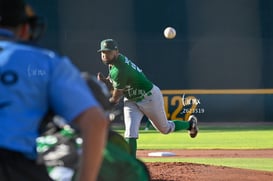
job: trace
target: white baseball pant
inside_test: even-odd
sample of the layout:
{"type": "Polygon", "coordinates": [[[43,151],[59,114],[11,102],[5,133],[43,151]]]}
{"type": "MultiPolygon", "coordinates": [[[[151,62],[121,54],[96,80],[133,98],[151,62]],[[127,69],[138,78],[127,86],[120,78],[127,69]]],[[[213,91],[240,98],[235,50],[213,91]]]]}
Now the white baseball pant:
{"type": "Polygon", "coordinates": [[[151,91],[151,95],[145,95],[143,100],[137,102],[124,98],[124,114],[125,130],[124,137],[127,138],[138,138],[138,135],[141,121],[144,115],[149,119],[154,127],[160,132],[164,134],[167,134],[173,131],[174,131],[175,125],[172,121],[167,120],[167,119],[164,106],[164,101],[163,96],[160,89],[155,85],[153,85],[153,87],[151,91]]]}

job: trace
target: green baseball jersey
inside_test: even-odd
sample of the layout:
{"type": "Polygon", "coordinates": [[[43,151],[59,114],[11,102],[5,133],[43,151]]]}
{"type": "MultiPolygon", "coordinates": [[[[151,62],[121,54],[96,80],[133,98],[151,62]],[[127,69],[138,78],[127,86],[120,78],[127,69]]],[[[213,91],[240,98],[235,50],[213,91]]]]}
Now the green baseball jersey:
{"type": "Polygon", "coordinates": [[[140,97],[144,95],[152,89],[153,85],[151,81],[147,79],[147,78],[140,68],[125,56],[121,54],[120,54],[117,59],[109,68],[109,74],[114,88],[119,89],[124,89],[124,96],[128,98],[129,99],[134,99],[140,97]]]}

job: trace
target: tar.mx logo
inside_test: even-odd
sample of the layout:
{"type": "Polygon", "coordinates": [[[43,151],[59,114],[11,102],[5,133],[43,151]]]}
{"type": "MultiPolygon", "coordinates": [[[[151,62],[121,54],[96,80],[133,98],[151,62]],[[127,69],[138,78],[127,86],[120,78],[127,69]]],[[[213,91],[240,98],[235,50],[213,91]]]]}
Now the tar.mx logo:
{"type": "Polygon", "coordinates": [[[200,104],[201,104],[201,103],[200,99],[195,98],[197,97],[191,96],[185,97],[185,94],[183,94],[182,98],[182,102],[183,106],[192,105],[196,105],[196,106],[200,104]]]}

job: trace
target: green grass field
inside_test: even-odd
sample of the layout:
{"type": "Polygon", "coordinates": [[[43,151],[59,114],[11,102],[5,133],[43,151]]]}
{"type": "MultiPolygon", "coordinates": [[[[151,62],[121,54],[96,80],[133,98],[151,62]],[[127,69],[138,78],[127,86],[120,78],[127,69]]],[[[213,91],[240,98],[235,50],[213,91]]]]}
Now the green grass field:
{"type": "MultiPolygon", "coordinates": [[[[198,135],[195,139],[190,138],[186,131],[178,132],[165,135],[159,133],[154,130],[145,131],[141,129],[138,144],[138,149],[272,149],[273,152],[273,124],[269,126],[240,126],[242,127],[234,126],[225,127],[217,126],[200,126],[200,131],[198,135]]],[[[199,158],[180,158],[162,157],[156,158],[152,157],[143,159],[143,161],[148,162],[153,162],[157,161],[166,162],[171,162],[175,161],[208,164],[251,169],[258,170],[273,171],[273,159],[271,158],[199,158]]]]}

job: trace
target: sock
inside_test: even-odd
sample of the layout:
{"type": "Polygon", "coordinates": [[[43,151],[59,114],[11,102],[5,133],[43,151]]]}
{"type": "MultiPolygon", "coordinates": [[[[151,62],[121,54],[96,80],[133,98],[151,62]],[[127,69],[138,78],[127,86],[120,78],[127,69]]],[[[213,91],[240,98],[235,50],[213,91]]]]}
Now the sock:
{"type": "Polygon", "coordinates": [[[137,138],[125,138],[126,141],[129,145],[131,157],[132,155],[135,159],[136,158],[137,144],[137,138]]]}
{"type": "Polygon", "coordinates": [[[184,130],[188,130],[190,127],[190,122],[188,121],[175,120],[173,121],[175,125],[175,130],[174,131],[184,130]]]}

